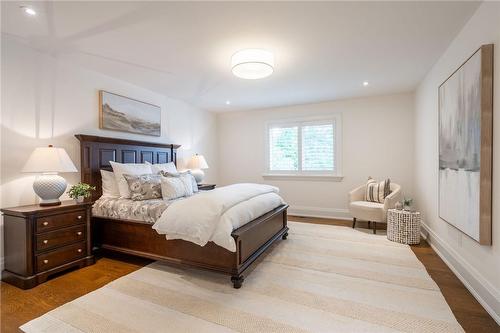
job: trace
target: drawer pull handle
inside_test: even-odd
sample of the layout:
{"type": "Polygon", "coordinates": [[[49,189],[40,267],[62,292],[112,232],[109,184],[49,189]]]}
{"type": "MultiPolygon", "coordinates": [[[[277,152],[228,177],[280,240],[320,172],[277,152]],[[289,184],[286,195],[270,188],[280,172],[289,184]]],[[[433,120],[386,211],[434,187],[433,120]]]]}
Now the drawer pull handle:
{"type": "Polygon", "coordinates": [[[79,214],[77,217],[78,220],[81,220],[82,218],[81,214],[80,216],[79,214]]]}
{"type": "Polygon", "coordinates": [[[42,263],[47,264],[48,262],[48,260],[46,259],[42,261],[44,262],[42,263]]]}
{"type": "Polygon", "coordinates": [[[46,221],[42,223],[44,224],[42,225],[46,226],[50,223],[46,221]]]}
{"type": "Polygon", "coordinates": [[[82,232],[80,231],[76,233],[78,234],[76,235],[82,235],[82,232]]]}
{"type": "Polygon", "coordinates": [[[78,249],[78,252],[81,253],[82,251],[82,249],[78,249]]]}
{"type": "Polygon", "coordinates": [[[43,240],[43,243],[46,244],[48,243],[48,240],[43,240]]]}

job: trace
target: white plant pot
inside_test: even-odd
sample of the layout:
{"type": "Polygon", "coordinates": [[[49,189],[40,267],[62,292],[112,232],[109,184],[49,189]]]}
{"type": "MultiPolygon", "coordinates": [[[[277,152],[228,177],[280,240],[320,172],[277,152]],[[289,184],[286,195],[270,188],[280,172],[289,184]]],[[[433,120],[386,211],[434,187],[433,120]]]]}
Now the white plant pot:
{"type": "Polygon", "coordinates": [[[78,203],[83,203],[85,198],[84,196],[78,196],[77,199],[74,200],[78,203]]]}

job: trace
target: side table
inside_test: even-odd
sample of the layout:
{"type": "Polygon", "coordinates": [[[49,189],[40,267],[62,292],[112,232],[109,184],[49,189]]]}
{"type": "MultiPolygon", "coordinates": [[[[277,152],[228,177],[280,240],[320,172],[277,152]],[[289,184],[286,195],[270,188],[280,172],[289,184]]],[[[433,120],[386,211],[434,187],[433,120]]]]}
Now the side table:
{"type": "Polygon", "coordinates": [[[420,235],[421,219],[420,212],[407,211],[403,210],[389,209],[387,215],[387,238],[392,241],[404,244],[412,245],[420,243],[420,235]]]}

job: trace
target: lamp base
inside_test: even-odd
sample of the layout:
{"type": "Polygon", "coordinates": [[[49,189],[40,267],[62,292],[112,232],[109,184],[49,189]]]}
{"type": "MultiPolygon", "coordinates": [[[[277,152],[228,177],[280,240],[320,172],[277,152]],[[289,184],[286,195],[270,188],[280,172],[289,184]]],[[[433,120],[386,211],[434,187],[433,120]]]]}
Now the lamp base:
{"type": "Polygon", "coordinates": [[[55,201],[47,200],[40,200],[39,205],[42,206],[56,206],[61,204],[61,201],[59,199],[55,199],[55,201]]]}
{"type": "Polygon", "coordinates": [[[41,198],[40,206],[48,206],[57,205],[61,204],[59,197],[64,194],[67,186],[66,180],[62,177],[56,174],[43,174],[34,181],[33,186],[34,192],[41,198]]]}
{"type": "Polygon", "coordinates": [[[203,170],[199,169],[191,169],[191,173],[194,177],[197,183],[198,184],[202,183],[203,180],[205,175],[203,170]]]}

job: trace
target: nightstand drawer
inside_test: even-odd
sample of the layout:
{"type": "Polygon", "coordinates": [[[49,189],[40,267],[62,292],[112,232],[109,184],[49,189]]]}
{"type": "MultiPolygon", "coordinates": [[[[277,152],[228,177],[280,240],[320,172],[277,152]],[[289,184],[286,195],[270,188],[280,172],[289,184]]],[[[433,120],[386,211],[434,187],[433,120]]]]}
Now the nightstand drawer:
{"type": "Polygon", "coordinates": [[[36,235],[36,251],[42,251],[74,243],[78,241],[82,241],[86,239],[85,225],[78,225],[78,226],[66,228],[41,234],[36,235]]]}
{"type": "Polygon", "coordinates": [[[56,267],[83,257],[86,255],[86,246],[85,242],[81,242],[76,244],[67,246],[47,253],[36,256],[37,268],[38,272],[47,270],[51,268],[56,267]]]}
{"type": "Polygon", "coordinates": [[[64,227],[77,224],[82,224],[86,222],[86,211],[84,210],[57,215],[53,215],[42,217],[37,218],[36,225],[37,229],[37,233],[39,233],[64,227]]]}

